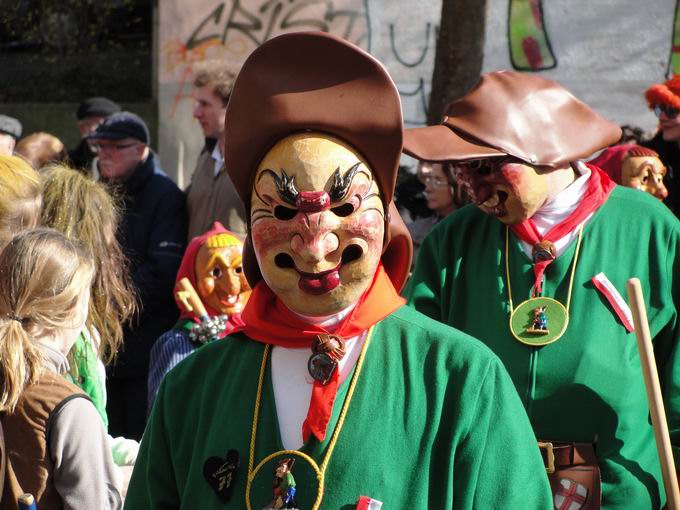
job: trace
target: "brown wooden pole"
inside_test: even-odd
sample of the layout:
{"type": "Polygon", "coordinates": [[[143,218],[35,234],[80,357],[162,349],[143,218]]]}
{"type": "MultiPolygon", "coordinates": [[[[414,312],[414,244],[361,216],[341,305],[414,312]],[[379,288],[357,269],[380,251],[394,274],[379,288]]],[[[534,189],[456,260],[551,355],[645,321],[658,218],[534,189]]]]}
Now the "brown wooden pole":
{"type": "Polygon", "coordinates": [[[650,411],[667,499],[667,506],[669,510],[680,510],[680,495],[667,422],[663,402],[655,359],[640,280],[632,277],[627,283],[627,290],[631,308],[642,368],[650,411]]]}

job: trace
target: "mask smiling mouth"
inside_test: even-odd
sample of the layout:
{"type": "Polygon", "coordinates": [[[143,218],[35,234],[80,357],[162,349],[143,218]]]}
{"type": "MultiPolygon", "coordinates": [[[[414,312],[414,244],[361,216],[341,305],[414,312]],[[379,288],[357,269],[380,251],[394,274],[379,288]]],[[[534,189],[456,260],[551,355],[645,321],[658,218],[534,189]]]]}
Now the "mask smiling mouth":
{"type": "Polygon", "coordinates": [[[304,292],[314,295],[322,295],[336,288],[340,283],[340,278],[339,271],[343,265],[353,262],[360,259],[364,252],[361,246],[354,244],[350,244],[343,250],[340,263],[333,268],[319,272],[309,272],[303,271],[297,268],[293,259],[288,253],[280,253],[275,256],[274,261],[277,267],[284,269],[290,268],[296,270],[300,276],[298,283],[298,287],[304,292]]]}
{"type": "Polygon", "coordinates": [[[226,296],[219,299],[220,303],[227,306],[231,306],[235,305],[238,301],[238,295],[226,295],[226,296]]]}

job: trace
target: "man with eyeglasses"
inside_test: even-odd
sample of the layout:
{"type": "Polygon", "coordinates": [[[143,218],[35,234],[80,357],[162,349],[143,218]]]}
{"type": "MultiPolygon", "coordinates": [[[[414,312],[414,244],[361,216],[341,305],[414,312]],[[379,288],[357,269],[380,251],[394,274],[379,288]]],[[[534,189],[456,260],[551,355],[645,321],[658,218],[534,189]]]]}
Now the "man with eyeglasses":
{"type": "Polygon", "coordinates": [[[539,76],[504,71],[486,74],[469,94],[450,104],[442,124],[405,132],[405,152],[424,161],[454,163],[457,181],[467,189],[473,204],[460,209],[437,225],[423,243],[406,295],[415,309],[480,339],[502,359],[514,382],[532,424],[549,475],[556,508],[571,508],[567,501],[579,503],[573,508],[632,509],[664,507],[665,498],[639,359],[628,308],[623,297],[626,282],[632,275],[642,280],[676,459],[680,459],[680,365],[678,355],[680,287],[680,223],[663,204],[647,193],[615,185],[601,169],[581,161],[619,139],[621,131],[556,83],[539,76]]]}
{"type": "Polygon", "coordinates": [[[680,170],[680,75],[676,75],[663,83],[653,85],[644,93],[649,107],[658,119],[658,130],[655,136],[650,140],[641,144],[657,152],[668,170],[665,182],[668,192],[668,198],[664,201],[673,211],[676,215],[680,215],[680,185],[676,181],[675,176],[680,170]]]}
{"type": "Polygon", "coordinates": [[[184,195],[170,178],[160,168],[156,157],[149,147],[150,137],[147,126],[138,115],[128,112],[120,112],[107,117],[88,138],[97,156],[97,164],[100,180],[109,184],[122,199],[122,215],[117,237],[130,263],[129,269],[140,300],[140,317],[131,325],[126,325],[124,333],[124,349],[120,352],[107,380],[109,431],[111,435],[140,439],[146,423],[146,403],[149,354],[154,341],[164,332],[171,328],[177,318],[173,297],[173,284],[185,248],[187,229],[187,215],[184,195]]]}

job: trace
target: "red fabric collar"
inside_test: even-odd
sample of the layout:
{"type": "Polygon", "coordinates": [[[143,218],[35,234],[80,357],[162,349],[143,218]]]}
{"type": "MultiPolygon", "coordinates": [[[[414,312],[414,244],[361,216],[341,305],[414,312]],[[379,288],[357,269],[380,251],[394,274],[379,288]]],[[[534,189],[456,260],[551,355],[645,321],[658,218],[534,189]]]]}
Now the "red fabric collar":
{"type": "MultiPolygon", "coordinates": [[[[289,348],[309,348],[311,357],[311,344],[318,334],[331,332],[320,326],[308,323],[285,307],[265,282],[261,281],[255,287],[242,314],[244,325],[236,328],[233,332],[242,332],[252,339],[261,342],[289,348]]],[[[399,296],[380,262],[372,283],[360,299],[356,306],[332,333],[348,339],[358,336],[405,304],[405,300],[399,296]]],[[[315,380],[307,416],[302,428],[303,441],[306,441],[311,433],[321,442],[325,439],[326,432],[339,386],[339,370],[336,369],[330,381],[324,386],[315,380]]]]}
{"type": "MultiPolygon", "coordinates": [[[[243,332],[252,339],[261,342],[291,348],[310,347],[317,334],[331,332],[320,326],[309,323],[289,310],[276,296],[264,281],[260,281],[255,287],[242,313],[242,318],[245,325],[235,330],[235,332],[243,332]]],[[[360,299],[356,306],[332,333],[348,339],[359,335],[403,305],[405,301],[396,291],[380,263],[370,286],[360,299]]]]}
{"type": "MultiPolygon", "coordinates": [[[[519,224],[509,226],[517,237],[532,246],[544,240],[554,243],[570,233],[605,202],[616,184],[611,179],[604,171],[593,165],[586,164],[591,171],[591,175],[588,181],[588,186],[584,195],[575,210],[566,218],[541,237],[532,217],[519,224]]],[[[543,275],[547,266],[553,261],[549,259],[534,263],[535,285],[535,293],[540,294],[542,290],[543,275]]]]}

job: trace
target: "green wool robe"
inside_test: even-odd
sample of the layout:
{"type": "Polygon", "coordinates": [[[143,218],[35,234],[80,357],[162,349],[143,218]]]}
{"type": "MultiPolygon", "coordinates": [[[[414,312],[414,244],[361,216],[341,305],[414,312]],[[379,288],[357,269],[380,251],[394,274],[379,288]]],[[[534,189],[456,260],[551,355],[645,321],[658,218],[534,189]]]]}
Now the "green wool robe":
{"type": "MultiPolygon", "coordinates": [[[[326,471],[322,509],[354,509],[361,495],[382,501],[386,509],[552,508],[548,483],[528,420],[502,362],[478,341],[403,306],[374,327],[353,396],[326,471]]],[[[239,334],[205,346],[170,372],[162,383],[143,440],[126,499],[125,509],[245,509],[246,480],[253,413],[264,345],[239,334]],[[223,457],[234,448],[241,458],[229,503],[223,505],[204,477],[204,465],[211,456],[223,457]]],[[[270,454],[282,449],[274,400],[269,355],[264,376],[253,466],[270,454]]],[[[304,460],[297,458],[292,470],[296,483],[298,508],[310,510],[316,494],[315,478],[304,460]]],[[[312,436],[301,450],[321,464],[355,371],[340,387],[326,438],[320,445],[312,436]]],[[[291,454],[270,461],[257,474],[251,492],[253,509],[261,510],[270,503],[276,463],[291,454]]]]}
{"type": "MultiPolygon", "coordinates": [[[[412,306],[431,317],[462,330],[484,342],[502,359],[512,378],[539,439],[595,443],[601,469],[603,509],[660,508],[665,500],[635,335],[627,332],[604,297],[597,291],[590,278],[603,271],[627,302],[625,283],[633,276],[641,279],[664,396],[676,462],[680,457],[680,370],[678,359],[678,317],[676,308],[680,297],[680,223],[661,202],[642,192],[618,186],[586,224],[576,268],[568,327],[563,337],[551,345],[530,348],[514,339],[509,330],[509,306],[505,266],[505,225],[473,206],[465,207],[442,222],[424,242],[406,294],[412,306]]],[[[511,232],[509,240],[509,264],[514,306],[529,298],[534,277],[532,264],[511,232]]],[[[566,305],[570,273],[576,248],[576,240],[546,269],[543,295],[554,298],[566,305]]]]}

